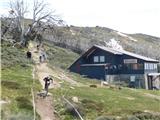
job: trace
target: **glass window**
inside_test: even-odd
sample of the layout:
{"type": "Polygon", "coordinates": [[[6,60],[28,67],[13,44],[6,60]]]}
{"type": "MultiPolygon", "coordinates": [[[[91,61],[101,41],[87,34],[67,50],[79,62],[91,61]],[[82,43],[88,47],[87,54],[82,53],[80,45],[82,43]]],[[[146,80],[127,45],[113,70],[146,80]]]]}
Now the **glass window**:
{"type": "Polygon", "coordinates": [[[145,63],[145,70],[148,70],[149,68],[149,64],[147,63],[145,63]]]}
{"type": "Polygon", "coordinates": [[[138,64],[132,64],[132,68],[133,70],[137,70],[138,68],[138,64]]]}
{"type": "Polygon", "coordinates": [[[105,62],[105,56],[100,56],[100,62],[105,62]]]}
{"type": "Polygon", "coordinates": [[[99,62],[98,56],[94,56],[94,60],[92,61],[96,62],[99,62]]]}
{"type": "Polygon", "coordinates": [[[157,64],[154,64],[154,69],[157,69],[157,64]]]}
{"type": "Polygon", "coordinates": [[[149,64],[149,69],[152,70],[153,70],[153,66],[154,67],[152,63],[149,64]]]}
{"type": "Polygon", "coordinates": [[[138,69],[142,70],[143,68],[143,64],[138,64],[138,69]]]}

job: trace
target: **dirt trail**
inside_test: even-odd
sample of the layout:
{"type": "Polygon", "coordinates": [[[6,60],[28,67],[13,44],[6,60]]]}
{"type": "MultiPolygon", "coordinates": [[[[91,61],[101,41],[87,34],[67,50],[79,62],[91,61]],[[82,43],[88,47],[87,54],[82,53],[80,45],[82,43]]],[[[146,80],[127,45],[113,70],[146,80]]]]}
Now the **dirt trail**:
{"type": "MultiPolygon", "coordinates": [[[[50,95],[45,98],[42,98],[38,96],[36,96],[35,101],[35,105],[37,113],[39,114],[42,120],[57,120],[57,119],[54,113],[55,110],[54,109],[52,96],[50,95]]],[[[35,49],[36,47],[32,44],[31,43],[29,48],[32,53],[32,57],[35,63],[35,75],[38,79],[40,82],[42,86],[43,89],[44,87],[44,83],[43,78],[49,75],[52,75],[53,73],[52,69],[50,69],[47,65],[47,63],[39,63],[39,52],[35,49]]],[[[50,84],[49,89],[56,88],[56,87],[60,87],[60,84],[58,82],[54,81],[52,81],[54,82],[50,84]]]]}
{"type": "MultiPolygon", "coordinates": [[[[60,87],[60,81],[63,80],[69,83],[70,83],[70,85],[82,86],[82,84],[78,82],[75,81],[63,73],[63,71],[59,70],[56,69],[58,68],[54,68],[52,69],[48,67],[47,62],[40,63],[39,60],[40,51],[37,51],[35,44],[36,43],[30,43],[29,48],[29,49],[32,53],[32,57],[35,63],[34,70],[34,77],[36,76],[40,82],[43,88],[44,88],[44,80],[43,82],[44,77],[48,76],[50,75],[59,80],[59,82],[55,80],[52,81],[54,82],[50,84],[49,89],[51,89],[55,88],[60,87]]],[[[39,114],[42,120],[57,120],[59,119],[55,117],[54,110],[55,112],[53,105],[54,104],[53,101],[51,94],[49,92],[49,96],[48,96],[44,99],[37,96],[35,99],[35,104],[37,113],[39,114]]]]}

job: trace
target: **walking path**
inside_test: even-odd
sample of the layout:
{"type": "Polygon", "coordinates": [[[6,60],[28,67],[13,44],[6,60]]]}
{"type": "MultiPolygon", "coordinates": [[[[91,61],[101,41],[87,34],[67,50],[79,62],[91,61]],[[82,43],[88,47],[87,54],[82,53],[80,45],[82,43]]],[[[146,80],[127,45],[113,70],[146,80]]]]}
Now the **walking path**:
{"type": "MultiPolygon", "coordinates": [[[[35,107],[37,112],[40,116],[42,120],[57,120],[57,119],[54,113],[55,112],[53,104],[53,100],[51,94],[45,98],[37,97],[39,96],[35,97],[35,107]]],[[[39,63],[39,52],[37,51],[35,46],[33,45],[35,44],[31,44],[29,49],[32,53],[32,57],[35,63],[35,73],[34,71],[35,75],[33,76],[36,76],[40,82],[42,86],[43,89],[44,87],[44,80],[43,82],[44,77],[48,76],[53,74],[53,72],[47,65],[47,63],[39,63]]],[[[52,81],[54,82],[50,84],[49,89],[56,88],[56,87],[60,87],[60,84],[58,82],[54,81],[52,81]]]]}
{"type": "MultiPolygon", "coordinates": [[[[41,52],[37,51],[36,46],[34,43],[30,43],[29,48],[29,49],[32,53],[32,57],[35,63],[33,76],[37,78],[40,82],[43,88],[45,83],[43,80],[45,77],[50,76],[51,76],[59,80],[64,80],[69,83],[70,83],[70,85],[82,86],[82,84],[78,82],[77,82],[70,78],[61,71],[60,71],[55,68],[56,70],[53,71],[52,69],[48,67],[47,62],[41,62],[40,64],[39,59],[40,53],[41,52]]],[[[57,120],[59,119],[55,117],[54,111],[55,113],[53,100],[51,95],[49,92],[49,96],[45,97],[47,98],[36,97],[35,100],[35,107],[37,112],[40,116],[42,120],[57,120]]],[[[54,82],[50,84],[49,89],[51,89],[55,88],[60,87],[60,82],[58,82],[55,80],[52,81],[54,82]]]]}

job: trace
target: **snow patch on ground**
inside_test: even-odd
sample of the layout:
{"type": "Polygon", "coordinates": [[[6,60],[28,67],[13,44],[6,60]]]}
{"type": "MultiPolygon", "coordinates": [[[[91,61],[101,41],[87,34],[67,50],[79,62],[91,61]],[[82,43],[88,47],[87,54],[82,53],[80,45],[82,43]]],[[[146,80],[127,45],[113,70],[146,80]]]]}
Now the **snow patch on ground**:
{"type": "Polygon", "coordinates": [[[123,37],[129,38],[128,39],[136,42],[137,40],[132,37],[120,32],[117,32],[117,34],[123,37]]]}
{"type": "Polygon", "coordinates": [[[0,99],[0,104],[4,104],[9,102],[2,100],[1,101],[0,99]]]}
{"type": "Polygon", "coordinates": [[[70,30],[71,34],[74,35],[76,34],[76,32],[72,30],[70,30]]]}
{"type": "Polygon", "coordinates": [[[123,50],[123,48],[119,43],[119,41],[118,41],[113,38],[112,39],[111,38],[109,42],[106,42],[105,40],[106,46],[108,46],[114,49],[123,50]]]}

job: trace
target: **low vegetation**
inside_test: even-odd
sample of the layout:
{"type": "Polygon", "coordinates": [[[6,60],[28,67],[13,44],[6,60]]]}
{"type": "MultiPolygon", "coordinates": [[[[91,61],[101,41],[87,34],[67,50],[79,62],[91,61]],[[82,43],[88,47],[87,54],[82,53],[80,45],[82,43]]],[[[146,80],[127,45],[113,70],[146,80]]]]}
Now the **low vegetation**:
{"type": "Polygon", "coordinates": [[[50,65],[54,65],[55,66],[63,69],[67,69],[71,63],[73,63],[79,56],[79,55],[75,53],[68,49],[64,49],[60,47],[56,46],[52,43],[48,42],[45,42],[44,45],[45,45],[46,51],[48,58],[48,62],[49,60],[50,65]]]}
{"type": "MultiPolygon", "coordinates": [[[[76,104],[81,108],[81,112],[84,118],[84,119],[91,120],[95,119],[99,116],[111,116],[115,118],[126,118],[129,116],[139,115],[143,113],[144,114],[146,110],[149,111],[156,112],[160,112],[159,104],[160,100],[152,98],[145,96],[143,90],[132,90],[125,88],[121,90],[116,90],[109,88],[105,88],[97,87],[99,88],[81,87],[74,87],[74,89],[67,88],[63,88],[55,90],[52,91],[55,99],[56,99],[57,103],[56,107],[59,112],[60,115],[66,118],[71,117],[69,118],[71,119],[75,118],[71,115],[66,113],[65,104],[61,104],[62,102],[60,98],[64,95],[67,98],[73,103],[74,103],[71,99],[76,96],[79,100],[80,101],[76,104]]],[[[159,116],[154,117],[158,120],[160,116],[159,116]]],[[[160,94],[160,92],[157,91],[157,94],[160,94]]],[[[148,119],[143,119],[146,120],[150,120],[148,119]]],[[[151,119],[155,118],[153,117],[154,118],[149,118],[151,119]]],[[[65,119],[68,120],[69,120],[69,119],[65,119]]]]}
{"type": "Polygon", "coordinates": [[[2,69],[8,68],[12,66],[20,65],[24,66],[23,65],[25,66],[27,64],[31,64],[32,62],[32,60],[30,60],[26,59],[26,55],[25,53],[26,49],[22,49],[15,47],[12,46],[14,45],[9,42],[3,42],[1,45],[1,59],[2,59],[1,61],[2,69]]]}
{"type": "MultiPolygon", "coordinates": [[[[60,81],[63,81],[60,88],[48,90],[53,94],[54,106],[61,120],[67,120],[78,119],[77,114],[73,112],[73,108],[64,101],[63,96],[69,100],[78,110],[82,116],[86,120],[160,120],[160,109],[159,105],[160,101],[157,97],[150,97],[145,94],[151,94],[156,96],[160,96],[160,91],[150,91],[139,89],[133,89],[125,88],[119,89],[112,87],[100,87],[100,82],[92,79],[85,78],[77,74],[68,72],[67,68],[71,64],[79,57],[79,55],[69,50],[58,47],[52,44],[46,42],[44,43],[46,51],[48,56],[49,64],[53,69],[55,73],[61,72],[65,75],[79,83],[79,86],[72,85],[63,79],[60,81]],[[77,97],[79,102],[74,102],[72,98],[77,97]]],[[[26,59],[25,54],[25,49],[20,49],[13,47],[7,43],[2,44],[2,63],[4,63],[2,67],[2,78],[1,85],[2,91],[2,99],[8,103],[2,105],[2,120],[8,119],[25,120],[33,120],[33,108],[32,103],[31,88],[37,91],[41,88],[39,84],[36,80],[33,85],[32,72],[32,61],[26,59]]],[[[35,117],[38,119],[40,117],[35,117]]]]}
{"type": "Polygon", "coordinates": [[[2,117],[2,120],[10,119],[21,120],[32,120],[33,118],[33,110],[32,101],[31,88],[33,87],[33,89],[38,89],[39,87],[38,83],[35,82],[34,87],[33,86],[32,69],[32,61],[25,58],[25,49],[19,49],[15,47],[11,47],[13,46],[9,43],[6,42],[2,44],[2,57],[1,84],[1,95],[2,93],[1,99],[5,101],[6,103],[2,105],[1,113],[2,117]]]}

